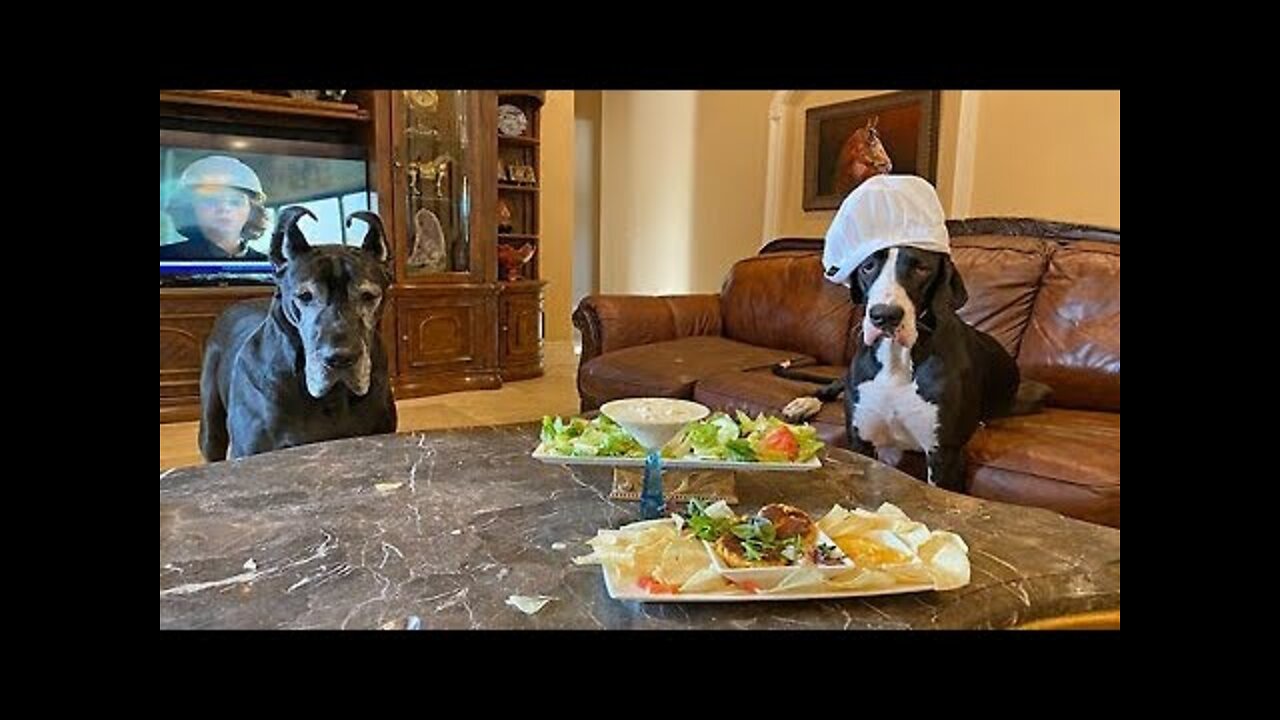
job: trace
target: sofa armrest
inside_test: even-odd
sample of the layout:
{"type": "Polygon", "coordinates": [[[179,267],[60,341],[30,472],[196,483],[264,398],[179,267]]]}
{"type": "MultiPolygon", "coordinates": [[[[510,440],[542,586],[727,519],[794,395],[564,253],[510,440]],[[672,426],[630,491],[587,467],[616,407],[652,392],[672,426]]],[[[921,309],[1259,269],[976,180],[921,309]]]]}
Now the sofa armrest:
{"type": "Polygon", "coordinates": [[[722,327],[719,294],[677,296],[593,295],[583,298],[572,316],[573,323],[582,333],[583,349],[580,362],[584,363],[602,354],[628,347],[700,335],[720,336],[722,327]]]}

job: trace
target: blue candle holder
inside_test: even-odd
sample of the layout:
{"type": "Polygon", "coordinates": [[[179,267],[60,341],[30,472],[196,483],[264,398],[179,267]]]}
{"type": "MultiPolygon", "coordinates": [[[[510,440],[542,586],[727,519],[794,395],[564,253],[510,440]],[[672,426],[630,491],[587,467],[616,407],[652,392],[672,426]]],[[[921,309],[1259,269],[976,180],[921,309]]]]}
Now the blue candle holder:
{"type": "Polygon", "coordinates": [[[646,457],[643,479],[643,486],[640,501],[641,516],[643,520],[659,519],[665,515],[665,500],[663,488],[661,455],[659,449],[650,449],[646,457]]]}

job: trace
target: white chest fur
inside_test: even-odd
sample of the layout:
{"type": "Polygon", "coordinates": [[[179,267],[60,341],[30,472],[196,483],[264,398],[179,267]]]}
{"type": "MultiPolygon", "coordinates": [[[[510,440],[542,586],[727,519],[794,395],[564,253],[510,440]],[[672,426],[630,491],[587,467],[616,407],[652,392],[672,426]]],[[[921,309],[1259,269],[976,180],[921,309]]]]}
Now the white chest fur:
{"type": "Polygon", "coordinates": [[[886,462],[895,465],[903,450],[933,451],[937,445],[938,407],[920,397],[916,384],[912,376],[913,368],[909,349],[886,339],[880,342],[875,354],[882,367],[875,377],[858,385],[858,399],[854,410],[853,423],[860,437],[875,446],[886,462]]]}

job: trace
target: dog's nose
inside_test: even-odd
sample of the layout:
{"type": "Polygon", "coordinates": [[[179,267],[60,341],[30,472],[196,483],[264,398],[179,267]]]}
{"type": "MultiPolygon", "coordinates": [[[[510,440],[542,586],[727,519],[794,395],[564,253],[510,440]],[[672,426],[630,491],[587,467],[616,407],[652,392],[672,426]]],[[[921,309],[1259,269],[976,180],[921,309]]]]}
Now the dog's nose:
{"type": "Polygon", "coordinates": [[[356,361],[358,357],[358,353],[354,351],[335,351],[325,357],[324,361],[326,366],[336,369],[339,369],[351,367],[356,361]]]}
{"type": "Polygon", "coordinates": [[[902,307],[894,304],[878,304],[870,307],[868,311],[869,316],[874,326],[881,329],[888,329],[895,328],[902,322],[904,315],[904,311],[902,307]]]}

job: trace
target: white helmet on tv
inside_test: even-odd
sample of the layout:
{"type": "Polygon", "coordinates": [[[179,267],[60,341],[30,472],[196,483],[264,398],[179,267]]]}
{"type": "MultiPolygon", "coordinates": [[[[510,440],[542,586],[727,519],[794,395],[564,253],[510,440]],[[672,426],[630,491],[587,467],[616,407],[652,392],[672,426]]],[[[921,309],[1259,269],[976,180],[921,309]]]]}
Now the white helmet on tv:
{"type": "Polygon", "coordinates": [[[237,159],[227,156],[214,155],[202,158],[190,164],[182,173],[179,179],[179,185],[185,189],[200,186],[221,186],[237,188],[249,192],[260,202],[266,199],[258,176],[249,166],[237,159]]]}
{"type": "Polygon", "coordinates": [[[904,246],[950,254],[949,239],[944,213],[936,191],[926,180],[914,175],[877,175],[867,179],[844,199],[826,234],[823,255],[824,274],[832,282],[847,285],[850,277],[859,265],[874,253],[887,248],[904,246]]]}

